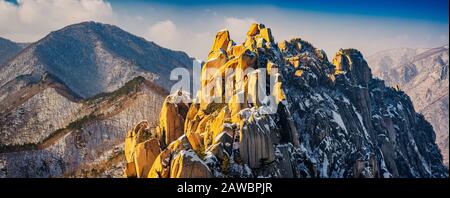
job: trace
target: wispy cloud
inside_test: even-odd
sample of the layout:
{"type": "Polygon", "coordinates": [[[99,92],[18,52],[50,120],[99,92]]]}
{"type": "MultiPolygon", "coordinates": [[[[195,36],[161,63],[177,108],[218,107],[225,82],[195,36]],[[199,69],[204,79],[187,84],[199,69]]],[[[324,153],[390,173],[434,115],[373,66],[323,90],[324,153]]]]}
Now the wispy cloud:
{"type": "Polygon", "coordinates": [[[224,21],[224,27],[226,27],[230,32],[230,36],[237,42],[243,42],[246,37],[246,34],[251,24],[257,22],[255,19],[251,18],[246,18],[230,17],[226,17],[224,21]]]}
{"type": "Polygon", "coordinates": [[[2,0],[0,0],[0,35],[17,41],[31,41],[36,40],[46,35],[51,31],[74,23],[91,20],[103,22],[114,22],[114,15],[111,4],[102,0],[25,0],[16,1],[18,3],[13,3],[2,0]]]}
{"type": "Polygon", "coordinates": [[[179,37],[177,28],[175,24],[170,20],[163,20],[165,21],[160,21],[149,27],[146,36],[147,39],[152,40],[159,41],[161,44],[166,45],[170,45],[170,42],[179,39],[176,37],[179,37]]]}
{"type": "Polygon", "coordinates": [[[351,15],[340,13],[322,13],[267,5],[245,4],[198,4],[187,8],[175,5],[168,5],[139,2],[126,4],[121,1],[93,0],[22,0],[15,4],[0,0],[0,36],[17,41],[36,41],[52,31],[74,23],[91,20],[114,24],[130,32],[168,48],[185,51],[190,55],[197,58],[204,59],[207,55],[217,31],[224,28],[229,29],[232,39],[238,43],[245,41],[247,30],[252,22],[261,22],[272,28],[272,32],[277,41],[294,37],[300,37],[309,41],[319,48],[325,49],[328,55],[332,56],[339,48],[357,48],[367,55],[386,49],[401,47],[419,48],[439,46],[449,42],[448,22],[437,22],[412,19],[351,15]]]}

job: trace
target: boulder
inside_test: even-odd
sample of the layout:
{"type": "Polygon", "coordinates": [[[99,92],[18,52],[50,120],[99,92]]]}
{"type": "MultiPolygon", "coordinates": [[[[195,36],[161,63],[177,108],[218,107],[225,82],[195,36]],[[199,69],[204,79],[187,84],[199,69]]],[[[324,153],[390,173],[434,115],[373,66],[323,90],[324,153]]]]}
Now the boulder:
{"type": "MultiPolygon", "coordinates": [[[[231,52],[232,48],[237,44],[232,40],[230,39],[228,43],[226,51],[229,52],[231,52]]],[[[227,54],[229,54],[228,52],[227,54]]]]}
{"type": "Polygon", "coordinates": [[[132,130],[128,132],[127,135],[125,139],[124,151],[126,160],[129,163],[134,162],[134,158],[135,148],[134,148],[136,144],[135,141],[135,134],[134,130],[132,130]]]}
{"type": "Polygon", "coordinates": [[[249,50],[248,49],[244,51],[244,52],[240,57],[239,55],[238,64],[238,68],[243,70],[244,71],[248,68],[256,68],[256,62],[257,58],[256,55],[249,50]]]}
{"type": "Polygon", "coordinates": [[[136,178],[137,176],[136,167],[134,162],[129,162],[131,163],[126,163],[124,175],[124,177],[129,178],[136,178]]]}
{"type": "Polygon", "coordinates": [[[182,150],[174,157],[171,163],[170,168],[171,166],[170,173],[170,178],[212,178],[213,176],[209,168],[203,160],[198,157],[196,153],[192,150],[182,150]]]}
{"type": "Polygon", "coordinates": [[[265,48],[266,47],[266,43],[268,43],[262,38],[260,38],[256,40],[256,47],[259,48],[265,48]]]}
{"type": "Polygon", "coordinates": [[[303,72],[303,70],[299,69],[297,71],[296,69],[295,76],[300,77],[302,76],[303,72]]]}
{"type": "Polygon", "coordinates": [[[153,138],[144,142],[137,144],[135,150],[136,150],[134,162],[135,162],[136,171],[137,175],[138,178],[143,177],[147,177],[149,171],[152,166],[154,161],[161,151],[160,149],[159,140],[153,138]]]}
{"type": "Polygon", "coordinates": [[[277,155],[278,160],[277,167],[281,178],[293,178],[295,170],[294,172],[293,166],[291,160],[291,153],[288,151],[293,148],[289,148],[289,146],[285,145],[280,145],[277,147],[277,151],[279,155],[278,157],[277,155]]]}
{"type": "Polygon", "coordinates": [[[222,132],[224,128],[225,118],[227,109],[226,108],[222,108],[222,110],[220,110],[217,116],[215,116],[210,125],[209,129],[211,133],[212,137],[211,142],[212,144],[212,140],[216,138],[222,132]]]}
{"type": "Polygon", "coordinates": [[[124,150],[125,156],[127,163],[125,171],[125,177],[136,177],[140,176],[140,175],[136,169],[137,169],[136,160],[137,150],[136,145],[140,143],[139,141],[143,141],[142,134],[144,134],[147,129],[148,131],[148,122],[146,121],[142,121],[136,125],[133,129],[128,132],[126,137],[125,140],[124,150]]]}
{"type": "Polygon", "coordinates": [[[139,134],[147,128],[148,128],[148,121],[144,121],[146,120],[139,122],[133,129],[133,130],[127,132],[127,135],[125,139],[125,143],[124,148],[125,152],[125,156],[128,163],[133,162],[134,162],[135,149],[136,145],[138,142],[137,141],[139,134]]]}
{"type": "Polygon", "coordinates": [[[149,172],[147,177],[150,178],[169,178],[170,174],[170,164],[173,153],[170,149],[166,149],[159,154],[154,161],[154,162],[149,172]]]}
{"type": "Polygon", "coordinates": [[[244,47],[249,50],[251,51],[255,51],[256,47],[256,41],[254,37],[247,36],[247,38],[245,42],[244,43],[244,47]]]}
{"type": "Polygon", "coordinates": [[[235,46],[232,48],[232,54],[234,57],[238,57],[244,53],[246,49],[244,45],[240,44],[235,46]]]}
{"type": "Polygon", "coordinates": [[[328,62],[328,58],[326,52],[322,49],[316,49],[315,52],[316,56],[322,61],[324,62],[328,62]]]}
{"type": "Polygon", "coordinates": [[[259,34],[259,25],[256,23],[252,23],[248,32],[247,33],[248,36],[257,36],[255,35],[259,34]]]}
{"type": "MultiPolygon", "coordinates": [[[[228,48],[230,40],[232,42],[230,39],[229,32],[228,30],[221,30],[223,31],[219,31],[216,35],[214,42],[210,51],[210,54],[211,56],[211,53],[216,52],[221,50],[226,51],[228,48]]],[[[210,56],[209,57],[208,55],[208,61],[210,58],[210,56]]]]}
{"type": "Polygon", "coordinates": [[[224,148],[223,144],[221,143],[217,143],[212,145],[206,149],[206,153],[210,153],[214,155],[218,160],[223,161],[227,158],[229,157],[224,148]]]}
{"type": "Polygon", "coordinates": [[[281,41],[278,43],[278,45],[279,49],[283,52],[289,51],[288,50],[288,48],[289,42],[285,40],[281,41]]]}
{"type": "Polygon", "coordinates": [[[199,104],[195,102],[191,104],[187,114],[186,116],[186,120],[184,124],[184,127],[185,131],[191,131],[193,129],[195,131],[196,126],[194,126],[194,119],[195,121],[198,116],[197,113],[199,112],[200,104],[199,104]]]}
{"type": "Polygon", "coordinates": [[[170,144],[169,143],[168,149],[169,149],[174,152],[178,152],[182,150],[187,150],[192,148],[188,139],[186,135],[182,135],[182,136],[178,138],[178,139],[174,141],[170,144]]]}
{"type": "Polygon", "coordinates": [[[295,67],[293,68],[298,68],[300,64],[300,58],[299,56],[295,56],[295,57],[288,58],[289,63],[293,66],[295,67]]]}
{"type": "Polygon", "coordinates": [[[178,92],[168,96],[167,97],[164,102],[160,114],[160,122],[159,126],[160,128],[160,132],[159,136],[164,144],[167,145],[178,138],[184,134],[184,128],[185,118],[189,110],[189,104],[186,104],[188,96],[184,93],[178,90],[178,92]]]}
{"type": "Polygon", "coordinates": [[[225,64],[228,60],[228,56],[226,52],[226,51],[219,49],[221,50],[211,52],[208,59],[203,66],[202,74],[203,73],[205,72],[205,69],[214,68],[218,69],[221,65],[225,64]]]}
{"type": "Polygon", "coordinates": [[[204,148],[203,143],[203,137],[198,133],[190,131],[189,130],[186,134],[186,136],[193,150],[200,151],[204,148]]]}
{"type": "Polygon", "coordinates": [[[267,42],[272,42],[273,44],[274,39],[272,35],[271,30],[270,28],[263,28],[259,30],[261,31],[260,32],[261,38],[262,38],[267,42]]]}

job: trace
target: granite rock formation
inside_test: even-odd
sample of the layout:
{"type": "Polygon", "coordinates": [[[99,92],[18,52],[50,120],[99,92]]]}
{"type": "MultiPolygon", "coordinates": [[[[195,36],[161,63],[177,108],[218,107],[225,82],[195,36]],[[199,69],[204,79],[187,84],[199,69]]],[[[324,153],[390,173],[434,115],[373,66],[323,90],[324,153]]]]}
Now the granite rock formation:
{"type": "MultiPolygon", "coordinates": [[[[417,177],[448,177],[448,170],[443,164],[441,155],[435,141],[435,134],[431,126],[422,115],[416,112],[410,99],[403,91],[385,86],[383,81],[372,77],[371,70],[361,53],[355,49],[340,49],[330,63],[324,51],[299,38],[276,43],[270,29],[261,24],[252,24],[248,32],[246,41],[238,45],[231,39],[227,30],[218,32],[206,62],[202,65],[201,90],[193,96],[190,103],[182,102],[179,108],[168,113],[167,109],[161,110],[161,125],[160,129],[164,129],[167,122],[179,123],[184,120],[184,127],[172,127],[176,132],[169,133],[180,137],[165,147],[168,139],[160,136],[161,131],[147,138],[158,138],[161,151],[155,161],[148,161],[152,166],[148,177],[168,178],[173,177],[291,177],[310,178],[321,177],[346,178],[350,177],[363,178],[417,177]],[[260,74],[268,70],[265,76],[274,81],[259,84],[263,79],[260,74]],[[267,96],[258,94],[263,89],[272,90],[267,96]],[[248,73],[238,72],[249,68],[254,69],[248,73]],[[182,110],[186,105],[190,106],[186,113],[182,110]],[[230,74],[226,69],[235,69],[230,74]],[[220,100],[207,100],[212,97],[220,100]],[[209,72],[212,67],[214,72],[209,72]]],[[[168,97],[165,103],[175,97],[190,97],[181,91],[168,97]]],[[[127,178],[136,176],[126,174],[127,178]]]]}

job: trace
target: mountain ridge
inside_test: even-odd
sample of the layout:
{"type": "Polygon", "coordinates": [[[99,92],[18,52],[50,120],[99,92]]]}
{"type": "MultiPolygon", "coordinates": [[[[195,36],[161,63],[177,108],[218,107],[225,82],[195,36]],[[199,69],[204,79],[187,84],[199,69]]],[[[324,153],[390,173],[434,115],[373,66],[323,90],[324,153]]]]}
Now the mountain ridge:
{"type": "Polygon", "coordinates": [[[159,104],[167,93],[164,89],[150,81],[146,80],[142,77],[136,77],[114,92],[100,94],[96,96],[78,101],[79,106],[77,111],[69,115],[71,119],[63,127],[53,131],[38,141],[22,144],[6,145],[2,144],[0,154],[0,177],[7,177],[117,177],[121,177],[123,164],[119,161],[115,162],[109,161],[115,158],[121,159],[123,155],[120,140],[124,138],[123,125],[131,125],[143,119],[154,119],[153,109],[160,106],[159,104]],[[106,164],[110,169],[101,168],[106,164]],[[112,168],[118,168],[115,172],[112,168]]]}
{"type": "Polygon", "coordinates": [[[29,74],[40,76],[43,72],[48,72],[58,77],[74,91],[83,97],[88,97],[101,92],[113,91],[135,76],[141,75],[151,80],[157,81],[167,89],[172,84],[168,78],[172,67],[183,67],[189,69],[192,64],[192,58],[183,52],[166,49],[144,39],[130,34],[115,26],[92,22],[84,22],[68,26],[62,29],[51,33],[28,47],[17,55],[15,59],[11,60],[1,68],[0,83],[1,87],[18,75],[29,74]],[[96,84],[96,87],[88,86],[82,86],[91,83],[96,84]],[[81,60],[77,57],[86,57],[81,60]]]}
{"type": "Polygon", "coordinates": [[[117,177],[121,175],[123,164],[119,161],[113,163],[109,158],[123,158],[122,147],[119,140],[124,138],[125,128],[143,119],[155,120],[153,111],[159,108],[163,97],[168,94],[166,90],[171,83],[168,79],[168,72],[175,67],[189,68],[193,61],[186,53],[162,48],[153,43],[132,35],[114,26],[92,22],[86,22],[68,26],[62,30],[55,31],[19,52],[15,57],[1,67],[0,82],[0,99],[2,108],[0,116],[0,177],[117,177]],[[69,80],[71,76],[78,78],[77,71],[84,67],[83,60],[91,60],[92,65],[88,73],[94,68],[101,67],[105,69],[104,73],[79,84],[69,80]],[[99,79],[105,79],[113,84],[95,90],[89,94],[83,91],[84,87],[97,87],[99,79]],[[124,74],[123,78],[115,79],[108,76],[120,71],[124,74]],[[96,45],[96,41],[103,41],[103,45],[96,45]],[[68,72],[67,68],[73,68],[75,72],[68,72]],[[156,79],[157,75],[161,75],[165,79],[156,79]],[[151,64],[160,61],[159,65],[151,64]],[[140,61],[132,61],[138,57],[140,61]],[[103,168],[107,164],[108,169],[103,168]]]}
{"type": "Polygon", "coordinates": [[[393,86],[397,86],[410,95],[415,107],[418,112],[422,113],[433,126],[437,135],[437,142],[444,156],[445,162],[448,166],[448,94],[448,69],[449,65],[448,60],[448,44],[439,47],[423,49],[410,49],[411,53],[409,54],[402,49],[397,49],[381,52],[368,57],[368,61],[374,70],[374,74],[378,77],[385,80],[388,85],[393,86]]]}
{"type": "Polygon", "coordinates": [[[184,99],[190,96],[181,91],[168,96],[161,107],[159,130],[155,132],[149,130],[145,121],[139,123],[128,132],[125,142],[126,176],[142,178],[230,178],[239,177],[262,178],[376,178],[407,177],[448,178],[448,169],[443,165],[442,156],[435,142],[435,134],[432,127],[423,116],[415,111],[409,96],[400,89],[386,86],[384,81],[373,77],[370,67],[358,49],[339,49],[330,63],[324,51],[299,38],[276,42],[269,28],[262,24],[254,23],[248,29],[246,42],[239,44],[234,42],[226,29],[217,33],[207,60],[202,66],[202,90],[194,94],[191,103],[184,99]],[[276,83],[259,84],[264,76],[258,76],[265,70],[274,71],[264,74],[276,83]],[[207,100],[208,97],[226,97],[218,102],[207,100]],[[274,91],[267,96],[258,94],[269,88],[274,91]],[[204,89],[211,81],[216,85],[213,90],[204,89]],[[212,76],[207,73],[210,68],[219,69],[212,76]],[[239,73],[247,69],[253,69],[248,73],[239,73]],[[226,69],[236,69],[229,74],[226,69]]]}
{"type": "MultiPolygon", "coordinates": [[[[442,157],[435,143],[435,134],[430,124],[415,110],[409,96],[400,89],[385,86],[384,81],[374,78],[368,65],[361,52],[355,49],[340,49],[330,62],[325,52],[300,38],[276,42],[270,29],[261,24],[252,24],[244,43],[236,44],[230,37],[228,31],[219,31],[203,68],[229,68],[278,69],[277,73],[268,75],[275,78],[274,91],[269,100],[258,101],[258,78],[252,77],[242,79],[232,74],[233,79],[242,83],[243,87],[236,87],[229,103],[209,103],[201,100],[197,103],[184,103],[184,99],[190,96],[181,91],[167,96],[167,82],[161,82],[157,75],[166,76],[175,63],[193,61],[188,57],[163,49],[163,56],[148,49],[140,45],[144,41],[114,28],[108,29],[102,24],[89,22],[74,25],[67,29],[51,33],[48,39],[52,45],[44,50],[30,50],[34,45],[21,52],[20,58],[9,62],[6,66],[11,77],[0,72],[0,101],[41,81],[46,76],[54,76],[57,82],[78,94],[80,99],[71,100],[52,87],[47,87],[21,102],[8,108],[8,113],[0,115],[1,145],[14,148],[0,153],[0,177],[122,177],[124,172],[127,177],[296,177],[304,178],[329,177],[385,177],[448,177],[448,169],[442,165],[442,157]],[[91,66],[103,68],[105,73],[78,86],[89,86],[98,85],[98,80],[119,79],[96,90],[73,89],[73,83],[66,75],[71,74],[64,66],[77,68],[84,61],[97,60],[108,60],[91,66]],[[140,70],[119,70],[124,67],[129,68],[152,67],[148,54],[160,61],[168,59],[170,68],[157,67],[148,73],[140,70]],[[273,101],[279,109],[273,114],[264,114],[273,101]],[[241,104],[233,103],[242,94],[249,100],[241,104]],[[98,27],[104,30],[100,35],[84,33],[96,31],[98,27]],[[107,76],[118,71],[124,75],[116,78],[107,76]],[[82,37],[85,43],[78,43],[81,34],[93,36],[82,37]],[[107,44],[95,45],[99,38],[107,44]],[[115,43],[115,37],[122,39],[121,43],[115,43]],[[61,57],[69,57],[66,63],[61,57]],[[67,73],[60,76],[57,72],[67,73]]],[[[212,80],[223,73],[218,73],[208,80],[212,80]]]]}

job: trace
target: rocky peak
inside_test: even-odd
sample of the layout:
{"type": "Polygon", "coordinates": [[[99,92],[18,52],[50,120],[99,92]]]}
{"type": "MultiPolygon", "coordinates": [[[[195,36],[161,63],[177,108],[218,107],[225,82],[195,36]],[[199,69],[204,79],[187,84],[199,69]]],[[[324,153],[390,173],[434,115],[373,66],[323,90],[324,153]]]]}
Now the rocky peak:
{"type": "Polygon", "coordinates": [[[87,98],[103,92],[110,92],[117,89],[136,76],[142,76],[149,80],[153,81],[167,89],[173,84],[169,78],[172,69],[178,67],[190,69],[192,65],[192,59],[184,52],[173,51],[159,46],[142,38],[133,35],[115,26],[93,22],[86,22],[68,26],[62,29],[53,32],[37,42],[32,44],[0,68],[0,87],[20,76],[27,75],[39,76],[46,72],[58,77],[71,89],[83,98],[87,98]],[[97,86],[89,86],[93,84],[97,86]]]}
{"type": "Polygon", "coordinates": [[[344,74],[348,73],[351,78],[353,79],[360,85],[367,87],[369,81],[372,77],[371,71],[361,52],[355,49],[340,49],[333,58],[333,63],[336,67],[335,74],[344,74]]]}
{"type": "MultiPolygon", "coordinates": [[[[340,50],[333,59],[333,64],[327,61],[325,52],[298,38],[276,44],[270,29],[261,24],[252,24],[248,32],[246,42],[236,45],[231,39],[227,30],[218,32],[206,62],[202,69],[201,89],[195,98],[194,103],[188,104],[184,102],[176,104],[171,102],[176,95],[168,96],[161,112],[160,123],[160,135],[151,135],[147,140],[157,139],[150,148],[168,143],[167,147],[159,146],[160,152],[156,158],[141,157],[135,153],[141,148],[134,142],[125,148],[125,152],[132,155],[126,159],[129,166],[125,174],[130,177],[332,177],[448,177],[448,170],[442,165],[442,157],[433,141],[433,131],[421,115],[415,112],[407,95],[402,92],[386,87],[383,82],[372,78],[370,69],[360,52],[354,49],[340,50]],[[266,75],[270,78],[276,79],[274,84],[267,82],[261,87],[272,90],[267,96],[260,96],[261,86],[257,83],[262,80],[257,74],[264,70],[271,70],[266,75]],[[251,73],[244,74],[239,72],[225,73],[228,68],[237,69],[253,69],[251,73]],[[147,175],[134,175],[143,167],[151,167],[147,175]],[[218,101],[205,100],[209,96],[217,97],[224,96],[218,101]],[[207,73],[209,68],[216,68],[215,72],[207,73]],[[203,89],[213,83],[212,90],[203,89]],[[135,165],[148,158],[143,165],[135,165]],[[273,104],[278,108],[273,113],[273,104]]],[[[139,133],[137,128],[131,134],[139,133]]],[[[125,141],[135,142],[133,138],[125,141]]]]}

